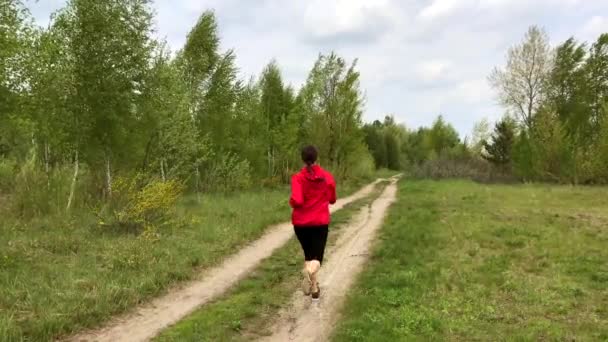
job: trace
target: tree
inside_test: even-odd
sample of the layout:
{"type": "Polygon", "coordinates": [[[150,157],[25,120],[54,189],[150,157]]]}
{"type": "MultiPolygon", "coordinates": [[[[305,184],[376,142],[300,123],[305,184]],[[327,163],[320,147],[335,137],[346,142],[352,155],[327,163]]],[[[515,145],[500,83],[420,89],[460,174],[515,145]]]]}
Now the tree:
{"type": "Polygon", "coordinates": [[[507,64],[505,69],[495,68],[489,77],[490,85],[497,90],[500,102],[515,113],[525,127],[531,128],[533,117],[544,100],[546,81],[552,64],[551,57],[551,51],[547,35],[545,31],[536,26],[531,26],[528,30],[523,41],[509,49],[507,57],[507,64]]]}
{"type": "Polygon", "coordinates": [[[438,156],[447,151],[453,148],[459,144],[460,140],[457,132],[452,125],[446,122],[440,114],[433,124],[427,135],[426,141],[430,149],[438,156]]]}
{"type": "Polygon", "coordinates": [[[31,125],[25,111],[28,92],[26,85],[28,81],[28,56],[32,51],[32,45],[34,38],[34,31],[30,14],[20,0],[0,0],[0,156],[7,156],[12,153],[14,157],[23,157],[28,150],[31,137],[31,125]]]}
{"type": "MultiPolygon", "coordinates": [[[[537,139],[551,131],[560,132],[551,142],[558,144],[563,148],[567,149],[571,157],[567,164],[572,166],[571,170],[574,182],[578,184],[580,173],[580,167],[593,139],[593,126],[591,118],[592,111],[586,100],[589,94],[588,77],[589,68],[586,68],[586,47],[584,43],[579,44],[573,37],[556,47],[555,61],[548,80],[546,110],[554,111],[556,115],[552,116],[547,114],[536,123],[537,129],[532,138],[537,139]],[[538,129],[539,124],[542,128],[538,129]]],[[[540,144],[536,150],[537,153],[546,152],[548,147],[540,144]]],[[[546,160],[545,156],[537,156],[536,161],[546,160]]],[[[552,172],[565,172],[565,164],[562,169],[552,172]]],[[[564,160],[560,156],[558,160],[564,160]]]]}
{"type": "Polygon", "coordinates": [[[594,156],[593,158],[589,158],[588,161],[591,162],[591,168],[592,176],[589,178],[595,183],[607,184],[608,180],[608,99],[606,99],[603,108],[600,125],[600,131],[597,139],[591,149],[590,155],[594,156]]]}
{"type": "Polygon", "coordinates": [[[275,175],[277,163],[281,163],[279,159],[289,160],[285,156],[277,155],[280,149],[285,154],[292,152],[294,145],[294,139],[290,139],[290,135],[294,134],[293,130],[296,123],[291,124],[287,119],[294,101],[293,96],[293,90],[283,84],[281,73],[276,61],[272,60],[264,70],[260,79],[262,89],[261,104],[262,115],[266,124],[265,127],[265,134],[259,137],[266,141],[267,149],[267,153],[268,176],[271,177],[275,175]]]}
{"type": "Polygon", "coordinates": [[[365,135],[365,141],[374,159],[374,162],[377,169],[384,168],[388,167],[387,152],[387,147],[385,139],[383,139],[382,129],[383,127],[381,122],[377,121],[373,124],[367,124],[363,126],[363,131],[365,135]]]}
{"type": "Polygon", "coordinates": [[[504,170],[511,164],[511,154],[515,136],[515,132],[513,123],[508,118],[504,118],[495,125],[494,131],[491,137],[491,142],[484,141],[483,145],[486,151],[483,158],[500,167],[504,170]]]}
{"type": "MultiPolygon", "coordinates": [[[[224,57],[224,64],[223,73],[216,73],[215,70],[221,58],[219,51],[219,45],[220,41],[217,30],[217,24],[214,13],[210,11],[206,11],[199,18],[197,22],[187,36],[186,42],[182,50],[178,52],[176,60],[177,66],[181,69],[182,77],[187,81],[190,100],[189,110],[193,119],[201,134],[205,134],[208,129],[206,126],[205,116],[209,112],[204,108],[207,94],[210,89],[211,79],[215,72],[216,77],[221,79],[220,74],[226,75],[230,73],[234,66],[231,64],[233,57],[231,53],[224,57]]],[[[218,79],[215,86],[218,86],[218,79]]]]}
{"type": "Polygon", "coordinates": [[[217,22],[213,11],[205,11],[199,18],[193,29],[189,33],[183,49],[179,54],[178,59],[184,67],[184,74],[190,85],[191,89],[195,94],[206,90],[206,86],[205,82],[212,74],[213,69],[220,59],[219,48],[220,40],[218,34],[217,22]]]}
{"type": "Polygon", "coordinates": [[[363,107],[363,98],[360,90],[359,73],[356,69],[356,60],[348,68],[345,60],[339,57],[334,52],[327,56],[320,55],[309,75],[307,82],[300,92],[301,99],[300,110],[305,122],[308,139],[320,147],[321,157],[326,159],[329,165],[343,175],[348,173],[349,166],[347,161],[355,162],[351,156],[358,151],[365,150],[360,148],[364,144],[361,119],[363,107]]]}
{"type": "Polygon", "coordinates": [[[551,108],[542,108],[535,119],[531,135],[533,139],[534,157],[536,168],[539,172],[543,180],[558,181],[574,181],[575,185],[579,183],[579,173],[577,167],[577,163],[574,158],[578,155],[572,153],[571,145],[572,141],[567,139],[567,133],[561,122],[557,117],[557,113],[551,108]]]}
{"type": "Polygon", "coordinates": [[[163,181],[174,179],[187,179],[194,174],[200,165],[209,159],[210,155],[208,139],[200,134],[193,122],[189,112],[189,93],[187,81],[181,75],[178,67],[162,47],[155,57],[153,67],[146,82],[148,86],[143,94],[142,108],[141,109],[146,121],[151,127],[145,131],[149,134],[146,141],[142,166],[143,172],[150,172],[150,169],[157,171],[163,181]]]}
{"type": "Polygon", "coordinates": [[[401,168],[400,161],[400,157],[399,142],[396,136],[389,132],[385,132],[385,140],[387,155],[387,167],[392,170],[398,170],[401,168]]]}
{"type": "Polygon", "coordinates": [[[602,122],[603,107],[605,102],[608,97],[608,32],[600,36],[590,49],[589,57],[586,64],[587,74],[586,83],[588,87],[588,101],[590,108],[590,122],[595,137],[600,130],[600,125],[602,122]]]}
{"type": "Polygon", "coordinates": [[[485,117],[478,122],[474,126],[472,132],[471,138],[470,145],[472,152],[478,156],[481,156],[483,152],[483,142],[489,140],[491,135],[490,128],[490,123],[485,117]]]}
{"type": "Polygon", "coordinates": [[[560,119],[568,126],[571,133],[575,134],[581,130],[582,126],[587,119],[585,117],[586,108],[584,108],[585,76],[585,61],[586,51],[584,43],[578,44],[574,38],[571,38],[556,48],[555,59],[552,69],[549,75],[547,87],[547,99],[555,109],[560,119]]]}
{"type": "Polygon", "coordinates": [[[234,148],[234,142],[230,139],[239,138],[230,135],[230,131],[235,123],[233,110],[242,84],[237,80],[237,70],[235,64],[235,56],[233,51],[229,50],[218,61],[208,82],[208,88],[198,105],[197,118],[201,135],[209,136],[214,147],[218,151],[222,151],[227,152],[234,148]]]}
{"type": "Polygon", "coordinates": [[[101,0],[71,0],[68,11],[72,18],[72,25],[69,30],[70,34],[70,47],[74,60],[74,78],[76,85],[76,92],[71,100],[79,112],[79,123],[83,135],[87,140],[81,138],[82,146],[90,163],[99,165],[98,159],[103,158],[105,175],[105,191],[110,196],[112,192],[112,172],[114,160],[126,163],[135,162],[130,159],[136,146],[131,132],[135,132],[139,121],[137,110],[138,99],[143,91],[145,78],[151,64],[152,43],[150,39],[152,14],[148,0],[127,0],[123,1],[101,0]]]}

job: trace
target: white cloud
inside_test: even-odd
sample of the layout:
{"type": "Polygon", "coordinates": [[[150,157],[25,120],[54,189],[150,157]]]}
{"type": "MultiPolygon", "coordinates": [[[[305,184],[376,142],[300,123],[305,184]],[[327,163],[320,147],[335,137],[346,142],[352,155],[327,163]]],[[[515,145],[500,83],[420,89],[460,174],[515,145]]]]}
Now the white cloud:
{"type": "Polygon", "coordinates": [[[448,15],[457,10],[472,4],[475,2],[471,0],[434,0],[431,4],[423,8],[419,15],[419,17],[423,19],[430,20],[435,19],[435,18],[448,15]]]}
{"type": "Polygon", "coordinates": [[[594,16],[586,22],[581,30],[580,34],[582,39],[592,41],[596,39],[600,34],[604,33],[608,33],[608,17],[594,16]]]}
{"type": "Polygon", "coordinates": [[[488,83],[486,79],[475,79],[461,82],[455,86],[453,91],[450,95],[450,99],[454,102],[462,102],[473,105],[483,104],[488,98],[492,98],[492,93],[488,86],[488,83]]]}
{"type": "Polygon", "coordinates": [[[433,60],[429,60],[419,64],[416,72],[419,78],[424,81],[429,82],[440,80],[445,74],[451,65],[451,61],[433,60]]]}
{"type": "MultiPolygon", "coordinates": [[[[304,9],[303,22],[305,29],[315,38],[329,38],[352,33],[365,35],[366,31],[375,31],[381,29],[379,26],[390,20],[391,16],[391,7],[388,0],[378,0],[374,1],[358,0],[337,0],[333,1],[313,0],[308,2],[304,9]]],[[[376,32],[367,32],[372,34],[376,32]]]]}

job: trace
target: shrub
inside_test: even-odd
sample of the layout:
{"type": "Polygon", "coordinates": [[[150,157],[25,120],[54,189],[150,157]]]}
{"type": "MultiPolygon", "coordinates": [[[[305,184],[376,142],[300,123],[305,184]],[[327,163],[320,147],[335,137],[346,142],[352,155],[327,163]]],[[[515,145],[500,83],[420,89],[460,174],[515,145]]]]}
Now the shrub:
{"type": "Polygon", "coordinates": [[[240,158],[234,154],[228,153],[215,160],[207,169],[203,177],[203,190],[210,192],[214,191],[225,192],[248,189],[251,185],[251,168],[249,162],[240,158]]]}
{"type": "MultiPolygon", "coordinates": [[[[170,180],[165,182],[158,180],[146,180],[144,176],[139,174],[132,177],[118,177],[114,180],[112,197],[110,201],[110,220],[109,225],[117,226],[124,229],[136,231],[152,229],[169,222],[173,215],[175,209],[175,205],[184,189],[183,184],[175,180],[170,180]]],[[[102,219],[102,224],[105,224],[102,219]]]]}
{"type": "Polygon", "coordinates": [[[0,159],[0,193],[4,192],[7,193],[13,189],[15,181],[15,176],[16,164],[14,160],[8,159],[0,159]]]}
{"type": "Polygon", "coordinates": [[[373,176],[375,168],[375,164],[373,158],[369,153],[364,153],[366,154],[361,154],[359,158],[353,163],[352,173],[351,173],[354,177],[361,178],[369,178],[373,176]]]}
{"type": "Polygon", "coordinates": [[[11,200],[12,211],[22,217],[31,217],[56,214],[64,210],[69,193],[70,184],[72,175],[70,168],[54,168],[48,174],[38,168],[35,160],[35,155],[32,155],[31,159],[24,163],[15,177],[14,182],[13,194],[11,200]]]}
{"type": "Polygon", "coordinates": [[[511,182],[516,179],[508,172],[502,171],[492,165],[487,161],[477,158],[453,159],[444,157],[426,161],[419,165],[413,166],[408,172],[415,178],[447,179],[454,178],[461,178],[473,180],[479,182],[511,182]]]}
{"type": "MultiPolygon", "coordinates": [[[[285,184],[290,184],[284,180],[287,177],[283,176],[274,176],[272,177],[267,177],[263,179],[260,181],[260,185],[265,188],[277,188],[285,184]]],[[[295,171],[290,171],[290,175],[295,173],[295,171]]]]}

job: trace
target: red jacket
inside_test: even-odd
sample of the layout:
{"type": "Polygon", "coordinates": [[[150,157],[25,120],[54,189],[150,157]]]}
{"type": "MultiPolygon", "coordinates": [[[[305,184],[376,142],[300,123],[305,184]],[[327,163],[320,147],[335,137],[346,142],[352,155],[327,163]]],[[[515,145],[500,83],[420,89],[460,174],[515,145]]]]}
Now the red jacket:
{"type": "Polygon", "coordinates": [[[329,225],[330,219],[329,204],[334,204],[336,201],[336,184],[332,175],[327,171],[316,165],[312,165],[310,172],[306,166],[298,173],[292,176],[290,204],[293,209],[292,218],[292,222],[294,226],[312,226],[329,225]]]}

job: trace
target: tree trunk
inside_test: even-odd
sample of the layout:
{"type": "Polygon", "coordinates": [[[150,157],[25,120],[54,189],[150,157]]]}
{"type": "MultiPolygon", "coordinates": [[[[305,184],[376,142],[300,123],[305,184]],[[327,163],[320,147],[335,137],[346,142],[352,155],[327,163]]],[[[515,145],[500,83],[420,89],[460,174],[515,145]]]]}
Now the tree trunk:
{"type": "Polygon", "coordinates": [[[45,172],[47,180],[47,189],[50,189],[50,148],[48,142],[44,142],[44,154],[45,172]]]}
{"type": "Polygon", "coordinates": [[[579,185],[579,165],[578,167],[579,161],[579,151],[578,147],[575,147],[574,160],[574,185],[577,186],[579,185]]]}
{"type": "Polygon", "coordinates": [[[160,166],[161,178],[163,182],[166,182],[166,177],[164,163],[164,158],[161,158],[160,161],[160,166]]]}
{"type": "Polygon", "coordinates": [[[142,165],[142,171],[145,172],[147,168],[148,164],[149,157],[152,143],[156,136],[156,134],[155,134],[151,136],[146,145],[145,153],[142,165]]]}
{"type": "Polygon", "coordinates": [[[268,166],[268,177],[271,178],[273,173],[272,167],[273,169],[272,162],[272,149],[269,145],[267,152],[268,166]]]}
{"type": "Polygon", "coordinates": [[[200,171],[199,166],[196,166],[195,170],[196,176],[196,185],[195,183],[197,198],[197,202],[201,203],[200,202],[200,171]]]}
{"type": "Polygon", "coordinates": [[[106,189],[108,197],[112,197],[112,184],[111,165],[110,155],[107,151],[106,154],[106,189]]]}
{"type": "Polygon", "coordinates": [[[74,167],[74,172],[70,188],[70,192],[66,208],[66,212],[67,210],[69,213],[75,194],[76,185],[79,171],[79,155],[77,150],[75,154],[74,167]]]}
{"type": "Polygon", "coordinates": [[[50,148],[48,142],[45,142],[44,147],[44,151],[45,167],[45,171],[48,177],[50,170],[50,148]]]}

